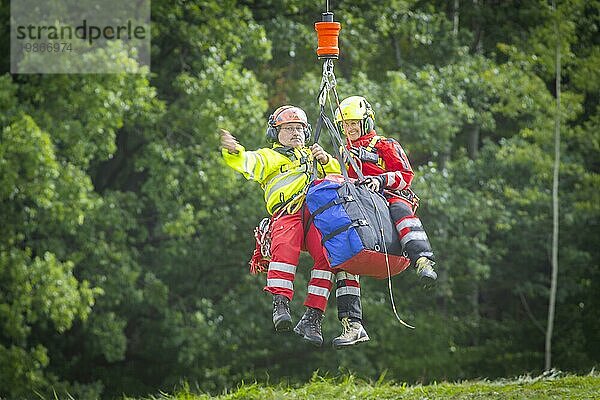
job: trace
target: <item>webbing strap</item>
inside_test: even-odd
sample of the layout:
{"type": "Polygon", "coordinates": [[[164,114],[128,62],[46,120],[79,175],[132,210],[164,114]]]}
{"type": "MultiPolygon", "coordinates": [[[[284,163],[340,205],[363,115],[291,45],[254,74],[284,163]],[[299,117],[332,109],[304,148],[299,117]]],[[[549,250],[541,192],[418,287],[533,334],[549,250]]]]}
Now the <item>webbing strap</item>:
{"type": "MultiPolygon", "coordinates": [[[[305,226],[309,227],[312,223],[316,215],[317,215],[336,205],[356,200],[352,195],[347,195],[336,199],[330,202],[325,204],[317,209],[312,213],[310,215],[305,226]]],[[[306,237],[306,229],[305,231],[305,239],[306,237]]]]}
{"type": "Polygon", "coordinates": [[[381,138],[380,136],[376,135],[371,139],[366,149],[367,151],[372,152],[376,144],[381,138]]]}
{"type": "Polygon", "coordinates": [[[363,219],[358,219],[360,220],[353,221],[331,232],[323,237],[321,242],[322,242],[323,246],[327,241],[343,232],[348,230],[353,227],[364,226],[369,226],[368,221],[363,219]]]}
{"type": "MultiPolygon", "coordinates": [[[[324,107],[322,105],[320,115],[315,128],[314,135],[314,143],[318,143],[318,141],[320,137],[321,130],[323,126],[323,121],[321,117],[322,112],[323,114],[323,109],[324,107]]],[[[318,160],[313,159],[313,165],[312,174],[310,180],[311,183],[318,178],[318,160]]]]}
{"type": "Polygon", "coordinates": [[[322,206],[315,210],[312,214],[313,217],[319,214],[336,205],[353,201],[355,201],[355,199],[352,195],[348,195],[336,199],[322,206]]]}
{"type": "MultiPolygon", "coordinates": [[[[346,157],[356,173],[360,182],[365,180],[364,175],[347,149],[343,145],[344,141],[341,136],[337,128],[325,114],[325,105],[328,98],[333,116],[335,114],[330,93],[335,99],[336,107],[339,107],[339,98],[336,89],[337,85],[333,68],[333,60],[327,59],[323,66],[323,74],[318,98],[320,107],[319,117],[316,126],[314,135],[315,139],[314,143],[318,143],[323,123],[329,132],[336,158],[340,165],[342,174],[344,177],[345,181],[349,182],[349,177],[347,171],[344,167],[344,157],[346,157]],[[338,146],[342,146],[341,153],[338,146]]],[[[317,166],[315,162],[313,169],[313,175],[311,181],[317,178],[317,166]]]]}

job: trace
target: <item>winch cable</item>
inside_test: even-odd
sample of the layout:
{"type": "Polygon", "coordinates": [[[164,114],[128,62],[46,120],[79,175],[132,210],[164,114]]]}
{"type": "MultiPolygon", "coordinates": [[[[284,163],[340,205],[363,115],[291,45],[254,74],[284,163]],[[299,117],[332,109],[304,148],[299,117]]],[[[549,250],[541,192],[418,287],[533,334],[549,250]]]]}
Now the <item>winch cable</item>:
{"type": "MultiPolygon", "coordinates": [[[[340,108],[339,96],[336,89],[337,83],[334,72],[334,64],[333,60],[338,58],[339,52],[337,46],[338,36],[341,24],[333,22],[333,14],[329,10],[329,0],[326,4],[326,11],[323,15],[322,21],[315,24],[315,28],[317,32],[319,46],[316,52],[320,59],[324,59],[322,79],[318,96],[318,101],[320,108],[314,136],[314,143],[318,143],[323,125],[328,131],[335,155],[340,164],[342,173],[345,181],[350,182],[344,159],[352,166],[357,175],[359,184],[365,182],[365,177],[345,145],[337,125],[332,122],[325,113],[325,106],[328,101],[331,115],[335,116],[335,110],[340,108]]],[[[394,299],[392,287],[390,266],[382,219],[380,212],[373,198],[376,194],[369,192],[377,217],[386,262],[388,287],[392,308],[395,316],[402,325],[411,329],[415,329],[415,327],[403,321],[398,314],[394,299]]],[[[317,176],[317,164],[314,162],[313,174],[310,181],[315,180],[317,176]]]]}
{"type": "Polygon", "coordinates": [[[415,327],[409,324],[402,320],[397,311],[394,299],[392,288],[391,274],[387,249],[387,246],[385,242],[384,235],[383,224],[380,212],[376,205],[375,201],[373,199],[374,193],[369,192],[371,200],[375,209],[378,220],[384,251],[388,276],[387,277],[388,283],[388,287],[392,308],[395,316],[400,323],[404,326],[411,329],[415,329],[415,327]]]}

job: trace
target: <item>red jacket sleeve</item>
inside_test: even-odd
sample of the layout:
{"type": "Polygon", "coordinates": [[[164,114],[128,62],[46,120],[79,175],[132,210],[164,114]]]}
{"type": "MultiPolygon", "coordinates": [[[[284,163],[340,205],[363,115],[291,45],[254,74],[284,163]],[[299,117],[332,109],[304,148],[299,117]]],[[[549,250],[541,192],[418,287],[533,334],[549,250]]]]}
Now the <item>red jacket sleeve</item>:
{"type": "Polygon", "coordinates": [[[391,190],[401,190],[409,187],[414,176],[414,173],[407,156],[400,144],[394,139],[387,138],[380,141],[377,145],[380,154],[385,164],[385,171],[382,175],[385,187],[385,188],[391,190]]]}

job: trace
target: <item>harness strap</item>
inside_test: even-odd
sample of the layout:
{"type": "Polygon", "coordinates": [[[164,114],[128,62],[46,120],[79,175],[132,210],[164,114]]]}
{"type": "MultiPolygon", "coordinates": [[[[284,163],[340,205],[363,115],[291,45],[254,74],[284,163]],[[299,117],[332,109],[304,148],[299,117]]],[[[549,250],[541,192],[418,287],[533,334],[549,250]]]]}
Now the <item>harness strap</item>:
{"type": "Polygon", "coordinates": [[[307,169],[308,171],[308,165],[310,164],[310,160],[311,161],[315,162],[307,155],[303,153],[303,156],[299,159],[294,160],[293,162],[289,164],[285,164],[280,167],[280,173],[284,173],[298,168],[304,165],[307,169]]]}
{"type": "Polygon", "coordinates": [[[366,148],[367,151],[372,152],[375,147],[376,143],[381,139],[383,138],[379,137],[381,136],[375,135],[371,140],[366,148]]]}
{"type": "Polygon", "coordinates": [[[289,214],[293,214],[297,212],[304,203],[308,186],[305,189],[295,194],[289,199],[285,202],[283,193],[280,193],[280,202],[273,207],[273,215],[277,214],[284,211],[289,214]]]}
{"type": "MultiPolygon", "coordinates": [[[[310,227],[315,217],[319,214],[334,206],[356,200],[352,195],[347,195],[336,199],[330,202],[325,204],[317,209],[312,213],[310,215],[305,226],[306,228],[310,227]]],[[[306,234],[307,229],[305,229],[305,238],[306,234]]]]}
{"type": "MultiPolygon", "coordinates": [[[[314,133],[314,143],[318,143],[323,125],[323,119],[319,116],[314,133]]],[[[316,180],[318,176],[318,165],[317,163],[313,161],[312,175],[310,179],[311,184],[314,180],[316,180]]]]}
{"type": "Polygon", "coordinates": [[[291,215],[292,214],[294,214],[299,211],[303,204],[306,196],[306,194],[304,190],[303,192],[294,197],[286,204],[284,208],[287,213],[291,215]]]}
{"type": "Polygon", "coordinates": [[[345,231],[351,228],[352,227],[364,226],[368,226],[369,225],[367,220],[363,219],[358,219],[360,220],[353,221],[348,224],[344,225],[328,234],[322,238],[322,244],[323,244],[332,238],[345,231]]]}
{"type": "Polygon", "coordinates": [[[399,198],[404,200],[412,206],[412,210],[414,214],[415,213],[419,205],[420,198],[416,194],[410,187],[405,189],[399,190],[386,190],[385,192],[386,196],[399,198]]]}
{"type": "Polygon", "coordinates": [[[315,210],[312,214],[313,217],[325,211],[333,206],[348,202],[355,201],[355,199],[352,195],[349,195],[338,198],[322,206],[315,210]]]}

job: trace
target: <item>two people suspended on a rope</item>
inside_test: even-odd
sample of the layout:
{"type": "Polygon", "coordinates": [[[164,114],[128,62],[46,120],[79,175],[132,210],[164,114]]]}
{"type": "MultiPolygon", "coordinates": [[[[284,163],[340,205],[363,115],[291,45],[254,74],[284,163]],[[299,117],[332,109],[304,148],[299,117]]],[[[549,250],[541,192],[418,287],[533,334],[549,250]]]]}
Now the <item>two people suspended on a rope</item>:
{"type": "MultiPolygon", "coordinates": [[[[333,340],[334,347],[341,348],[370,340],[362,324],[359,276],[330,267],[320,234],[311,221],[305,202],[305,195],[315,169],[319,177],[340,173],[340,164],[316,143],[308,149],[305,145],[310,137],[310,126],[303,110],[293,106],[281,106],[268,118],[267,137],[273,143],[272,147],[247,152],[228,131],[221,130],[222,153],[226,163],[249,179],[260,183],[265,192],[265,201],[270,218],[270,259],[268,263],[266,291],[273,295],[273,323],[277,331],[290,330],[292,324],[289,305],[293,295],[293,283],[301,250],[307,250],[315,261],[311,273],[305,305],[307,309],[294,331],[313,344],[320,346],[322,342],[321,323],[334,277],[337,285],[336,292],[338,315],[343,327],[342,334],[333,340]]],[[[389,203],[402,246],[420,276],[433,279],[437,276],[433,268],[433,253],[421,223],[414,213],[419,200],[409,187],[414,174],[402,147],[394,140],[378,136],[374,129],[374,112],[364,97],[354,96],[341,102],[336,112],[336,123],[348,139],[348,148],[366,177],[365,184],[376,192],[383,191],[389,203]]],[[[356,178],[356,172],[349,166],[348,174],[356,178]]]]}
{"type": "MultiPolygon", "coordinates": [[[[270,253],[265,290],[273,295],[273,321],[276,331],[291,330],[292,322],[289,305],[294,293],[293,284],[301,250],[307,250],[314,260],[305,301],[306,311],[293,330],[305,339],[318,346],[322,345],[321,323],[334,279],[354,280],[354,287],[358,290],[358,277],[331,269],[321,242],[321,236],[312,224],[306,227],[309,217],[305,202],[305,193],[311,181],[312,170],[316,169],[319,177],[340,173],[340,164],[336,159],[323,150],[319,144],[314,144],[309,148],[305,147],[311,133],[305,112],[300,108],[288,105],[280,107],[269,117],[266,135],[273,146],[247,152],[228,131],[221,130],[222,154],[227,165],[244,175],[247,179],[257,181],[263,189],[267,210],[271,216],[270,233],[270,253]]],[[[369,340],[364,328],[355,342],[369,340]]],[[[341,308],[338,300],[338,312],[343,317],[347,317],[348,312],[341,308]]]]}
{"type": "MultiPolygon", "coordinates": [[[[426,233],[420,220],[415,214],[419,199],[410,187],[414,174],[407,156],[401,145],[394,138],[386,138],[377,134],[375,130],[375,121],[374,112],[369,102],[363,96],[351,96],[341,102],[335,112],[335,122],[347,138],[347,148],[362,173],[366,177],[365,184],[374,191],[383,193],[388,202],[390,213],[399,236],[403,251],[407,254],[412,266],[416,266],[417,272],[420,277],[436,280],[437,275],[433,268],[434,262],[434,255],[426,233]]],[[[358,178],[357,173],[352,165],[347,164],[348,173],[351,178],[358,178]]]]}

